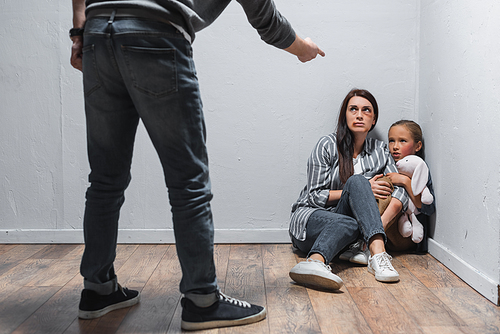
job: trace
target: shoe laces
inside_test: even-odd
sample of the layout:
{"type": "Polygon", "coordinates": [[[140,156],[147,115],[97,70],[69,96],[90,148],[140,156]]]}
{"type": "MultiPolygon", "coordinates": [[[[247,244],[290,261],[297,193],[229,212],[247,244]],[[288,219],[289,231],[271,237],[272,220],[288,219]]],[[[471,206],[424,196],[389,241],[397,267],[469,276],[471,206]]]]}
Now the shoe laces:
{"type": "Polygon", "coordinates": [[[120,290],[121,291],[123,295],[127,297],[128,295],[127,296],[128,289],[126,287],[122,287],[118,282],[117,286],[118,284],[118,290],[120,290]]]}
{"type": "Polygon", "coordinates": [[[380,269],[384,270],[388,270],[392,271],[396,270],[393,267],[391,262],[392,258],[389,254],[385,253],[382,253],[382,255],[378,257],[377,262],[380,269]]]}
{"type": "Polygon", "coordinates": [[[331,272],[332,270],[330,266],[325,264],[324,262],[317,260],[309,258],[307,258],[307,262],[315,262],[320,264],[325,267],[325,268],[331,272]]]}
{"type": "Polygon", "coordinates": [[[350,245],[349,244],[349,248],[351,251],[355,251],[362,250],[363,241],[360,239],[354,243],[350,245]]]}
{"type": "Polygon", "coordinates": [[[237,306],[242,307],[250,308],[251,306],[251,304],[245,301],[242,301],[232,297],[226,295],[219,291],[219,297],[220,301],[224,301],[237,306]]]}

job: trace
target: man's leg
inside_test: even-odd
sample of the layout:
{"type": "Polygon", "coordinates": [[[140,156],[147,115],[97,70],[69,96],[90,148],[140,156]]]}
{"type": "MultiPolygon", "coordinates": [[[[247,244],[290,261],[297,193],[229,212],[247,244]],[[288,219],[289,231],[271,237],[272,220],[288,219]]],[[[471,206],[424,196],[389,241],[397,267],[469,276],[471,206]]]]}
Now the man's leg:
{"type": "Polygon", "coordinates": [[[129,290],[118,285],[113,265],[116,252],[119,212],[124,200],[124,192],[130,181],[130,170],[134,140],[139,117],[136,112],[115,64],[113,55],[110,51],[111,40],[105,36],[107,25],[105,20],[89,20],[86,30],[83,60],[83,68],[88,150],[88,154],[91,171],[89,178],[90,185],[86,194],[86,204],[84,216],[84,229],[85,249],[81,264],[81,273],[84,278],[84,288],[80,305],[79,317],[88,319],[101,316],[114,309],[130,306],[138,302],[139,294],[135,291],[129,290]]]}
{"type": "Polygon", "coordinates": [[[164,23],[130,20],[117,20],[113,27],[115,33],[114,48],[118,65],[140,116],[158,154],[163,167],[172,210],[177,251],[183,274],[179,289],[186,296],[183,301],[182,328],[187,329],[202,329],[251,323],[263,319],[266,313],[264,308],[227,297],[218,291],[213,254],[213,235],[214,231],[210,203],[212,196],[209,177],[204,121],[199,89],[190,45],[174,27],[164,23]]]}

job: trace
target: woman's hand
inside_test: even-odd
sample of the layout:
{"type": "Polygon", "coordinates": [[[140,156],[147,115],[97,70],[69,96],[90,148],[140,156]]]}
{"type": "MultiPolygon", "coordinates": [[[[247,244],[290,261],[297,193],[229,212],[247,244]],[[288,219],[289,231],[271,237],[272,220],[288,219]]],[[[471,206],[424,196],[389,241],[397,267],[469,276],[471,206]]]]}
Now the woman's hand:
{"type": "Polygon", "coordinates": [[[371,179],[369,181],[371,185],[372,190],[374,194],[375,198],[382,199],[384,199],[391,195],[392,193],[391,185],[388,182],[384,181],[377,180],[385,175],[381,174],[380,174],[375,176],[371,179]]]}

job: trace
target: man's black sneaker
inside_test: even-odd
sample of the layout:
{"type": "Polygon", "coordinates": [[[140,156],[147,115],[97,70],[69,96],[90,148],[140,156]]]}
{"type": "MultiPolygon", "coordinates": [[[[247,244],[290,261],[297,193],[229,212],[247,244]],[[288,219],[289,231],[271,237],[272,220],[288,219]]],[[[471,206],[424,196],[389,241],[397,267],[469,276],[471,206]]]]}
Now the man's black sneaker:
{"type": "Polygon", "coordinates": [[[118,284],[118,290],[115,292],[108,295],[100,295],[91,290],[85,289],[82,292],[79,307],[79,318],[86,319],[92,319],[100,317],[110,312],[111,311],[132,306],[139,302],[140,298],[140,292],[123,288],[118,284]]]}
{"type": "Polygon", "coordinates": [[[198,330],[243,325],[253,323],[262,320],[266,317],[266,308],[255,305],[229,297],[218,291],[218,296],[219,300],[212,305],[206,308],[198,307],[190,300],[186,298],[182,298],[181,303],[183,308],[182,313],[182,318],[181,327],[185,330],[198,330]]]}

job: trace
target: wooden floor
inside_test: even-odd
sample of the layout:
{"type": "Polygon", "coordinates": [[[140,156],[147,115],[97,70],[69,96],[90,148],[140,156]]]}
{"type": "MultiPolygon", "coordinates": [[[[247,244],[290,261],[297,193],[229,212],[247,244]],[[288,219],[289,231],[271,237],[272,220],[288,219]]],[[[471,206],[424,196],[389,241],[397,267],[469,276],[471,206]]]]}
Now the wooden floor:
{"type": "MultiPolygon", "coordinates": [[[[215,254],[220,288],[228,295],[266,306],[269,314],[264,321],[246,326],[203,331],[207,333],[500,333],[500,309],[477,293],[442,265],[429,255],[400,254],[394,256],[393,264],[400,274],[401,282],[393,284],[378,283],[365,268],[336,260],[332,265],[333,271],[344,279],[345,285],[339,292],[318,291],[294,284],[288,277],[288,270],[304,256],[295,254],[289,244],[257,244],[253,245],[217,245],[215,254]]],[[[79,272],[79,263],[83,249],[83,245],[0,245],[0,333],[180,333],[180,294],[178,290],[180,271],[174,245],[119,245],[115,267],[121,284],[142,291],[141,303],[131,308],[112,312],[98,320],[78,320],[77,311],[82,282],[79,272]]]]}

